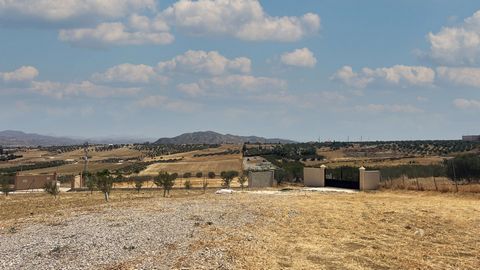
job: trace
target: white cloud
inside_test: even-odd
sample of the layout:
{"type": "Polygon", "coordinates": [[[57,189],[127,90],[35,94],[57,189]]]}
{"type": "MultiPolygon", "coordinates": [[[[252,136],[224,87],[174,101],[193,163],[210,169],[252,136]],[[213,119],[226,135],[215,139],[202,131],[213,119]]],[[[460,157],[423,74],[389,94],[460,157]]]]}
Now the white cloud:
{"type": "Polygon", "coordinates": [[[177,85],[177,89],[182,92],[190,96],[194,97],[202,95],[206,94],[205,93],[205,91],[196,83],[192,83],[184,84],[186,83],[182,83],[177,85]]]}
{"type": "Polygon", "coordinates": [[[472,100],[474,99],[467,100],[469,99],[458,98],[453,101],[454,106],[459,109],[466,110],[471,109],[475,109],[479,110],[480,108],[480,100],[472,100]]]}
{"type": "Polygon", "coordinates": [[[92,76],[93,80],[97,81],[106,82],[116,82],[139,83],[148,83],[154,81],[158,81],[165,84],[168,79],[167,77],[157,74],[153,67],[146,65],[141,64],[137,65],[126,63],[115,66],[108,69],[103,73],[96,73],[92,76]]]}
{"type": "Polygon", "coordinates": [[[135,106],[142,108],[156,108],[170,111],[179,112],[192,112],[196,111],[201,108],[201,105],[197,103],[181,100],[177,100],[171,99],[165,96],[156,95],[152,96],[148,96],[141,99],[135,102],[135,106]]]}
{"type": "Polygon", "coordinates": [[[4,73],[0,72],[0,79],[1,79],[6,82],[30,81],[37,77],[39,75],[39,71],[34,67],[30,66],[23,66],[11,72],[6,72],[4,73]]]}
{"type": "Polygon", "coordinates": [[[334,74],[331,78],[332,79],[340,81],[347,85],[359,88],[364,88],[375,81],[398,85],[421,85],[428,86],[433,84],[435,80],[435,71],[428,67],[396,65],[392,67],[388,67],[372,69],[368,68],[363,68],[361,72],[354,72],[350,66],[344,66],[334,74]]]}
{"type": "Polygon", "coordinates": [[[120,18],[129,14],[136,12],[148,10],[152,11],[156,9],[156,0],[2,0],[0,3],[0,21],[4,21],[12,23],[29,23],[33,25],[40,23],[68,25],[69,24],[87,24],[91,22],[95,23],[103,20],[120,18]]]}
{"type": "Polygon", "coordinates": [[[429,33],[428,35],[428,39],[430,43],[430,50],[429,54],[432,59],[438,62],[449,65],[472,65],[479,64],[480,58],[480,10],[473,14],[473,16],[466,18],[462,24],[456,27],[443,27],[437,34],[429,33]]]}
{"type": "Polygon", "coordinates": [[[423,110],[409,104],[394,104],[390,105],[378,104],[369,104],[367,105],[359,105],[355,106],[355,111],[359,112],[378,113],[388,112],[393,113],[421,113],[424,111],[423,110]]]}
{"type": "Polygon", "coordinates": [[[280,79],[267,77],[258,77],[247,75],[229,75],[222,77],[213,77],[215,78],[201,80],[199,85],[204,89],[214,88],[227,89],[252,90],[279,90],[286,89],[287,85],[286,81],[280,79]]]}
{"type": "Polygon", "coordinates": [[[480,87],[480,68],[461,68],[441,67],[437,67],[437,73],[439,78],[454,84],[457,85],[476,87],[480,87]]]}
{"type": "Polygon", "coordinates": [[[178,28],[183,29],[194,35],[230,35],[243,40],[256,41],[266,41],[264,40],[287,42],[297,41],[306,36],[316,33],[320,28],[320,17],[316,14],[308,13],[300,17],[277,17],[271,16],[265,13],[259,1],[255,0],[201,0],[197,1],[183,0],[175,3],[167,9],[163,11],[163,15],[170,23],[178,28]]]}
{"type": "Polygon", "coordinates": [[[232,59],[228,59],[216,51],[212,51],[208,52],[199,50],[200,51],[189,50],[183,54],[179,55],[168,61],[158,63],[158,69],[161,71],[180,71],[198,73],[206,73],[212,75],[221,75],[229,71],[233,71],[245,73],[249,73],[251,70],[251,60],[245,57],[240,57],[232,59]]]}
{"type": "Polygon", "coordinates": [[[38,82],[33,80],[31,88],[31,91],[42,95],[60,99],[67,97],[85,96],[87,97],[102,98],[118,96],[133,95],[137,94],[142,90],[139,88],[131,88],[113,87],[98,85],[88,81],[84,81],[80,83],[63,83],[47,81],[38,82]]]}
{"type": "Polygon", "coordinates": [[[112,23],[102,23],[93,28],[62,29],[59,33],[59,40],[70,43],[75,46],[95,48],[101,48],[113,46],[130,45],[138,45],[149,44],[160,45],[169,44],[174,41],[173,35],[168,32],[144,31],[138,31],[127,26],[119,22],[112,23]]]}
{"type": "Polygon", "coordinates": [[[282,54],[281,59],[282,62],[287,65],[302,67],[306,67],[311,68],[315,67],[317,60],[312,52],[307,48],[302,48],[304,49],[296,49],[295,51],[282,54]]]}

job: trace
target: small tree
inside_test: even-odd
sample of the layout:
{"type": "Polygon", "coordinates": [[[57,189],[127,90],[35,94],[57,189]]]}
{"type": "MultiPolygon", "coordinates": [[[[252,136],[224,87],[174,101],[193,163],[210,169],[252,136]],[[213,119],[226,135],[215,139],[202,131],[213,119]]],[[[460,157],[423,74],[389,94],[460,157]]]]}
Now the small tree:
{"type": "Polygon", "coordinates": [[[7,178],[3,178],[2,180],[1,178],[1,191],[6,195],[4,196],[8,196],[8,194],[9,194],[11,190],[10,189],[10,184],[7,178]]]}
{"type": "Polygon", "coordinates": [[[185,188],[188,190],[190,190],[192,186],[192,184],[190,180],[189,179],[185,181],[184,184],[185,188]]]}
{"type": "Polygon", "coordinates": [[[196,175],[197,178],[202,178],[203,177],[203,173],[201,172],[197,172],[196,175]]]}
{"type": "Polygon", "coordinates": [[[95,176],[90,174],[91,173],[87,173],[85,176],[85,183],[88,189],[91,193],[92,195],[97,185],[96,177],[95,176]]]}
{"type": "Polygon", "coordinates": [[[56,199],[60,192],[59,187],[56,181],[50,181],[46,183],[44,187],[45,192],[46,192],[51,195],[56,199]]]}
{"type": "Polygon", "coordinates": [[[113,178],[108,170],[104,170],[100,172],[97,172],[96,176],[97,186],[102,192],[104,194],[105,200],[107,203],[109,200],[109,195],[111,191],[113,184],[113,178]]]}
{"type": "Polygon", "coordinates": [[[282,169],[278,169],[280,170],[275,170],[274,174],[275,178],[275,179],[277,182],[277,184],[281,184],[282,182],[286,180],[287,176],[287,173],[282,169]]]}
{"type": "Polygon", "coordinates": [[[215,172],[209,172],[208,174],[208,178],[213,179],[217,176],[216,175],[215,172]]]}
{"type": "Polygon", "coordinates": [[[158,176],[156,176],[154,182],[157,186],[165,188],[164,189],[164,195],[162,196],[166,197],[167,192],[168,194],[174,185],[176,177],[177,179],[177,174],[170,174],[167,172],[160,172],[158,176]]]}
{"type": "Polygon", "coordinates": [[[248,180],[248,179],[245,174],[242,174],[238,179],[238,181],[241,187],[242,191],[244,190],[245,184],[248,180]]]}
{"type": "Polygon", "coordinates": [[[135,189],[137,192],[138,193],[139,193],[144,184],[144,182],[142,178],[140,177],[135,177],[134,179],[135,189]]]}
{"type": "Polygon", "coordinates": [[[203,187],[204,195],[206,192],[206,190],[208,186],[208,182],[207,179],[204,179],[202,187],[203,187]]]}
{"type": "Polygon", "coordinates": [[[220,176],[221,176],[223,180],[223,184],[226,188],[230,188],[231,184],[232,181],[234,177],[238,176],[238,172],[236,171],[223,171],[220,176]]]}
{"type": "Polygon", "coordinates": [[[189,178],[193,175],[189,172],[187,172],[183,174],[183,178],[189,178]]]}

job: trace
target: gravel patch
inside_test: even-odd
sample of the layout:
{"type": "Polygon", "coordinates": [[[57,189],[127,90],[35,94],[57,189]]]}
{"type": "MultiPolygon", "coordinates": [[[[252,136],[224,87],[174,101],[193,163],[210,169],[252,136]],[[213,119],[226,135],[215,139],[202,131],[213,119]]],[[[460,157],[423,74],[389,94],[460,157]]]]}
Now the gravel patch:
{"type": "Polygon", "coordinates": [[[200,199],[178,200],[153,199],[147,202],[142,202],[142,206],[136,206],[120,209],[107,207],[101,212],[81,214],[68,218],[57,218],[45,223],[32,224],[0,235],[0,269],[96,269],[100,268],[115,269],[204,269],[204,267],[222,269],[234,269],[234,260],[225,247],[202,245],[204,241],[220,241],[227,240],[228,234],[223,233],[255,222],[257,215],[248,211],[237,211],[233,214],[232,208],[242,208],[237,202],[227,197],[213,200],[200,199]]]}

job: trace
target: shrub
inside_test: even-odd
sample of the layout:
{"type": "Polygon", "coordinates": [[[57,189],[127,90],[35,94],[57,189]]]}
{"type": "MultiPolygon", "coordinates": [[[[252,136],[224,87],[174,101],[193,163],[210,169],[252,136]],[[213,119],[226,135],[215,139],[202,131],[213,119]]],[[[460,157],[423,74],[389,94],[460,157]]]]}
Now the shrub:
{"type": "Polygon", "coordinates": [[[144,184],[144,182],[142,178],[140,177],[135,177],[134,179],[135,189],[137,192],[138,193],[139,193],[144,184]]]}
{"type": "Polygon", "coordinates": [[[104,192],[105,201],[109,202],[109,195],[111,191],[113,184],[113,178],[108,170],[104,170],[100,172],[97,172],[95,177],[96,179],[98,189],[102,191],[103,194],[104,192]]]}
{"type": "Polygon", "coordinates": [[[170,174],[167,172],[160,172],[158,176],[155,177],[154,182],[157,186],[162,187],[164,188],[164,192],[163,196],[166,197],[167,192],[168,194],[174,185],[176,177],[177,179],[177,174],[170,174]]]}
{"type": "Polygon", "coordinates": [[[189,172],[183,174],[183,178],[189,178],[193,175],[189,172]]]}
{"type": "Polygon", "coordinates": [[[59,187],[56,181],[50,181],[46,183],[44,187],[45,192],[46,192],[51,195],[56,199],[60,192],[59,187]]]}
{"type": "Polygon", "coordinates": [[[186,180],[184,183],[185,188],[188,190],[190,190],[192,186],[191,181],[190,180],[186,180]]]}
{"type": "Polygon", "coordinates": [[[245,186],[245,184],[248,180],[248,179],[245,174],[242,174],[238,179],[238,181],[242,189],[243,190],[245,186]]]}
{"type": "Polygon", "coordinates": [[[11,190],[10,189],[10,184],[8,180],[8,179],[5,178],[1,180],[1,191],[6,195],[4,196],[8,196],[8,194],[9,194],[11,190]]]}
{"type": "Polygon", "coordinates": [[[208,178],[213,179],[217,176],[216,175],[215,172],[209,172],[208,174],[208,178]]]}
{"type": "Polygon", "coordinates": [[[231,183],[234,177],[238,176],[238,172],[236,171],[223,171],[220,176],[222,177],[223,181],[224,188],[225,187],[230,189],[231,183]]]}
{"type": "Polygon", "coordinates": [[[203,177],[203,173],[201,172],[197,172],[196,175],[197,178],[202,178],[203,177]]]}

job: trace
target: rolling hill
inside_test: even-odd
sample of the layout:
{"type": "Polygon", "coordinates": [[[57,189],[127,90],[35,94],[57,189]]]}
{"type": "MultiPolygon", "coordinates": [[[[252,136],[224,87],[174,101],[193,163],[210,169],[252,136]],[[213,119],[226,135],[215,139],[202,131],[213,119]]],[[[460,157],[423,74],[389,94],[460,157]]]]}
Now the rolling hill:
{"type": "Polygon", "coordinates": [[[154,143],[157,144],[241,144],[246,142],[255,143],[280,143],[284,144],[289,143],[293,143],[294,141],[284,139],[272,138],[266,138],[254,136],[240,136],[228,134],[221,134],[216,132],[210,131],[202,131],[198,132],[186,133],[172,138],[161,138],[154,143]]]}

